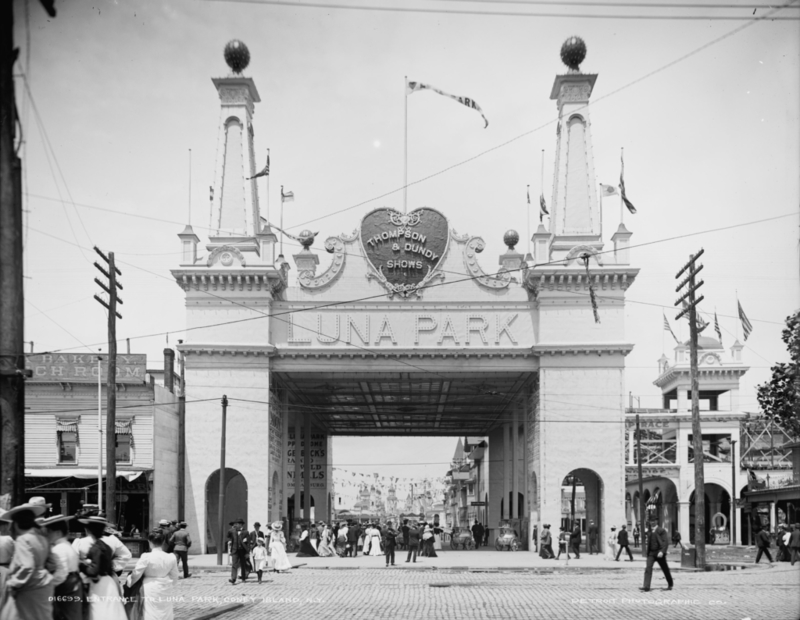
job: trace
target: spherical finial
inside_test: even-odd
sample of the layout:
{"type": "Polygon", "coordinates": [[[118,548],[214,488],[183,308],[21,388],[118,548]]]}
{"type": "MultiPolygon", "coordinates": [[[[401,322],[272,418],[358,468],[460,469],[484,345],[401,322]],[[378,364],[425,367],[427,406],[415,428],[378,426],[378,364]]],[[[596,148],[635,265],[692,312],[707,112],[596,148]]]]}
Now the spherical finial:
{"type": "Polygon", "coordinates": [[[313,245],[314,241],[316,235],[309,230],[305,229],[297,236],[301,244],[305,250],[308,250],[311,245],[313,245]]]}
{"type": "Polygon", "coordinates": [[[515,247],[518,243],[520,239],[519,233],[513,229],[508,231],[504,234],[503,241],[508,247],[510,251],[513,251],[515,247]]]}
{"type": "Polygon", "coordinates": [[[225,45],[224,52],[224,57],[226,62],[233,72],[239,74],[248,66],[250,59],[250,54],[246,45],[239,40],[232,40],[225,45]]]}
{"type": "Polygon", "coordinates": [[[573,71],[579,71],[579,66],[585,58],[587,50],[585,42],[580,37],[572,36],[566,40],[562,46],[560,54],[563,63],[573,71]]]}

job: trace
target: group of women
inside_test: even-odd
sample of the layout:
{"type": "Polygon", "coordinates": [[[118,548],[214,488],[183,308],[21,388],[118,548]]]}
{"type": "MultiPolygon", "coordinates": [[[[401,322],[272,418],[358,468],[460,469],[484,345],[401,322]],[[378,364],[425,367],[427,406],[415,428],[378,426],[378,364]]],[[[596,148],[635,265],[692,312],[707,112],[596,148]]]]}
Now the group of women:
{"type": "Polygon", "coordinates": [[[28,502],[0,514],[0,523],[5,531],[0,532],[0,620],[170,620],[174,617],[171,591],[178,578],[177,560],[173,554],[163,551],[164,533],[159,528],[149,533],[150,552],[142,555],[126,579],[121,579],[122,571],[118,564],[115,570],[115,551],[125,547],[119,540],[108,534],[109,524],[104,518],[97,516],[77,517],[86,535],[69,544],[69,521],[76,517],[61,515],[41,519],[48,507],[43,498],[33,498],[28,502]]]}

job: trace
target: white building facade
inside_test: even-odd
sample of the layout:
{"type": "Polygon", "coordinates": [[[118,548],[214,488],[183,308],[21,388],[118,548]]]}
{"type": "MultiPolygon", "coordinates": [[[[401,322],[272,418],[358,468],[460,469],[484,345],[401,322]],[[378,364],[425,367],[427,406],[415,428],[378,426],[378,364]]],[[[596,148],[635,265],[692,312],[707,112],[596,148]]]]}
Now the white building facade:
{"type": "Polygon", "coordinates": [[[494,529],[504,520],[520,519],[524,533],[561,520],[563,479],[571,475],[580,479],[586,494],[586,512],[599,526],[625,518],[625,446],[624,359],[634,346],[625,339],[624,296],[639,271],[629,263],[630,232],[621,225],[612,238],[613,249],[604,248],[591,144],[589,101],[597,75],[581,73],[576,63],[567,74],[556,76],[551,93],[560,115],[550,229],[541,224],[533,237],[535,256],[527,259],[515,249],[520,236],[511,230],[504,237],[508,250],[499,257],[500,271],[482,265],[483,238],[457,232],[445,214],[452,205],[416,208],[405,214],[383,206],[365,213],[353,233],[328,236],[322,244],[330,257],[321,261],[308,230],[285,242],[293,251],[293,264],[277,252],[276,227],[261,218],[255,175],[253,115],[260,98],[253,80],[237,74],[214,80],[222,110],[220,163],[211,208],[213,233],[200,257],[199,238],[189,225],[180,236],[184,257],[172,274],[185,293],[188,333],[180,349],[185,357],[186,385],[194,400],[186,420],[186,516],[197,553],[213,549],[220,527],[217,519],[221,420],[220,394],[227,395],[226,502],[222,526],[240,516],[249,522],[309,518],[309,499],[318,519],[331,515],[331,437],[335,435],[487,437],[493,458],[481,468],[487,505],[481,511],[494,529]],[[311,437],[311,446],[297,454],[293,437],[311,437]],[[575,434],[588,427],[578,447],[575,434]]]}

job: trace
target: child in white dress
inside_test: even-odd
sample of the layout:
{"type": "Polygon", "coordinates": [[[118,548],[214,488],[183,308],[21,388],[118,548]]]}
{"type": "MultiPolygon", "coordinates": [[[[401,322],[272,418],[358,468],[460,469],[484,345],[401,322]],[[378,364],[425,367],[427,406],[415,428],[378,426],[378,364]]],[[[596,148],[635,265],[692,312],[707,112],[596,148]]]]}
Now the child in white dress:
{"type": "Polygon", "coordinates": [[[258,579],[258,583],[262,583],[262,579],[263,571],[267,570],[269,557],[264,542],[264,538],[258,538],[256,547],[253,551],[253,569],[256,571],[258,579]]]}

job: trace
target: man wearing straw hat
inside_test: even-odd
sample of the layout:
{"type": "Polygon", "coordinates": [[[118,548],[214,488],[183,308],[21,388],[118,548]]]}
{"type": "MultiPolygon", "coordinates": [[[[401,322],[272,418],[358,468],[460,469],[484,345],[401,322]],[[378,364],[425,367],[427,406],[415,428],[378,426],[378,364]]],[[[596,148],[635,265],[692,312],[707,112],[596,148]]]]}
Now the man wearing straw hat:
{"type": "Polygon", "coordinates": [[[68,541],[68,522],[75,517],[63,515],[58,515],[45,519],[37,519],[37,523],[41,526],[52,546],[52,553],[59,558],[64,569],[53,574],[54,591],[53,616],[55,620],[82,620],[84,592],[83,582],[80,576],[79,567],[80,561],[77,553],[68,541]]]}
{"type": "Polygon", "coordinates": [[[0,519],[11,523],[11,534],[15,541],[15,546],[6,583],[6,596],[0,614],[0,618],[22,618],[34,620],[50,620],[53,616],[52,602],[54,590],[52,573],[47,569],[48,564],[54,569],[60,564],[51,554],[49,541],[39,532],[35,519],[45,513],[47,506],[42,498],[33,498],[29,502],[15,507],[5,512],[0,519]]]}

